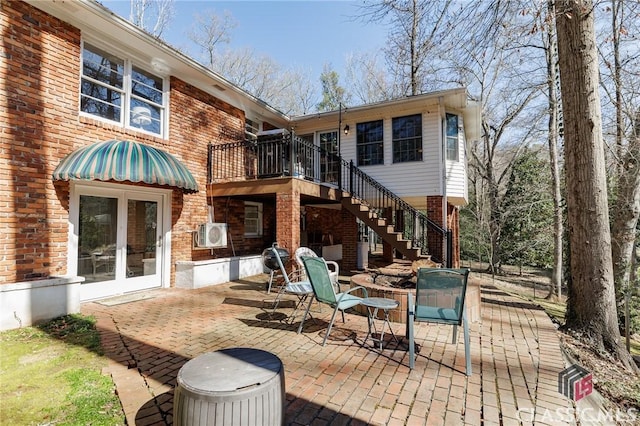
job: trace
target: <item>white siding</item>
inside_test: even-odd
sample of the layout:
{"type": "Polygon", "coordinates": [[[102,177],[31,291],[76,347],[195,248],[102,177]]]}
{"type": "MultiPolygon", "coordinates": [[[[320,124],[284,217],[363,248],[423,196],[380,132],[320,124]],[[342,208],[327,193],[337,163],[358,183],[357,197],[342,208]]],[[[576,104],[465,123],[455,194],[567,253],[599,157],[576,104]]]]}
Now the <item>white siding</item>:
{"type": "MultiPolygon", "coordinates": [[[[361,169],[397,195],[404,198],[423,199],[431,195],[444,195],[442,178],[443,146],[443,128],[442,117],[444,113],[437,104],[432,104],[418,109],[412,109],[377,111],[369,115],[361,113],[356,117],[343,115],[342,128],[347,123],[350,127],[349,135],[341,134],[341,153],[344,160],[348,161],[353,160],[357,166],[356,145],[357,123],[383,119],[384,131],[384,165],[362,166],[361,169]],[[423,147],[423,161],[393,163],[392,118],[422,113],[423,147]]],[[[448,180],[447,197],[455,197],[454,204],[465,203],[467,198],[464,139],[464,135],[461,130],[459,144],[460,162],[447,162],[448,180]]],[[[317,138],[318,133],[336,129],[336,126],[319,125],[315,128],[313,123],[302,123],[296,129],[296,133],[301,134],[315,133],[317,138]]],[[[459,113],[461,128],[462,118],[459,113]]]]}
{"type": "MultiPolygon", "coordinates": [[[[440,117],[436,109],[422,113],[423,143],[423,161],[393,163],[392,148],[392,118],[412,114],[388,115],[383,118],[384,126],[384,165],[363,166],[361,169],[396,194],[402,197],[412,197],[442,194],[440,173],[441,151],[441,140],[440,117]]],[[[354,127],[350,134],[342,137],[342,154],[346,161],[353,160],[357,166],[356,151],[356,132],[354,127]]]]}
{"type": "Polygon", "coordinates": [[[465,135],[464,128],[463,117],[459,113],[458,117],[459,123],[459,134],[458,149],[459,157],[458,161],[447,161],[447,198],[454,198],[458,205],[463,199],[465,204],[468,199],[468,193],[466,167],[465,135]]]}

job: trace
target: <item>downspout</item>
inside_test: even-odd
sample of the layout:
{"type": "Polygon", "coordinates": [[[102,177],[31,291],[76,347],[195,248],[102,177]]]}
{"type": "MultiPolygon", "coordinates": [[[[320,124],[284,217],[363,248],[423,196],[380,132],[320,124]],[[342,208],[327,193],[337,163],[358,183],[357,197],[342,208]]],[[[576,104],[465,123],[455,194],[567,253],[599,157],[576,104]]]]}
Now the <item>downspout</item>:
{"type": "MultiPolygon", "coordinates": [[[[441,117],[441,132],[440,136],[441,144],[441,164],[440,162],[442,181],[441,179],[442,191],[442,227],[444,230],[448,230],[447,217],[447,178],[446,155],[446,111],[444,102],[444,98],[441,96],[438,98],[441,117]]],[[[443,240],[443,260],[445,265],[450,263],[450,259],[447,258],[448,255],[446,233],[443,240]]]]}

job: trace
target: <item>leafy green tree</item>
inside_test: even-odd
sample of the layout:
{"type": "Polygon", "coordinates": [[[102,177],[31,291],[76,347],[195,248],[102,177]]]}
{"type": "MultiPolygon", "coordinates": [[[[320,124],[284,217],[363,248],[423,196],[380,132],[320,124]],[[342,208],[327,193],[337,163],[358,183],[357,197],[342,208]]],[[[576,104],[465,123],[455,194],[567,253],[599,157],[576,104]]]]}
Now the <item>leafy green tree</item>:
{"type": "Polygon", "coordinates": [[[491,255],[491,248],[487,214],[487,209],[482,207],[482,198],[478,198],[474,180],[470,179],[469,192],[469,204],[460,210],[460,246],[461,258],[482,262],[490,260],[491,255]]]}
{"type": "Polygon", "coordinates": [[[525,265],[546,268],[553,266],[553,202],[549,189],[551,184],[548,164],[539,153],[531,150],[525,150],[514,162],[509,178],[503,204],[502,252],[504,261],[508,263],[521,266],[525,265]]]}
{"type": "Polygon", "coordinates": [[[348,101],[345,89],[339,84],[339,74],[334,70],[332,68],[330,64],[325,64],[320,79],[322,87],[322,99],[317,108],[319,112],[333,111],[339,109],[341,104],[345,105],[348,101]]]}

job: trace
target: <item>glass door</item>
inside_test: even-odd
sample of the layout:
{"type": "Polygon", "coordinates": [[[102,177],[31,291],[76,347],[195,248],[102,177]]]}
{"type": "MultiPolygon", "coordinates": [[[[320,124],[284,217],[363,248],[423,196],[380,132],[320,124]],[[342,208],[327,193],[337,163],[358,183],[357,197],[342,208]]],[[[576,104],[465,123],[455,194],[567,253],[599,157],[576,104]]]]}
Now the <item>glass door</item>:
{"type": "Polygon", "coordinates": [[[162,286],[163,239],[162,218],[163,195],[143,191],[121,190],[96,186],[77,186],[77,206],[78,216],[75,222],[77,231],[77,249],[74,253],[76,274],[85,278],[81,291],[81,300],[92,300],[162,286]]]}
{"type": "Polygon", "coordinates": [[[162,241],[162,236],[159,225],[161,221],[160,212],[161,200],[151,200],[148,196],[141,199],[137,197],[127,199],[126,251],[126,268],[125,275],[127,283],[127,291],[149,288],[149,283],[158,280],[159,287],[159,268],[158,261],[161,257],[162,241]]]}
{"type": "Polygon", "coordinates": [[[340,164],[338,156],[338,142],[337,144],[338,134],[337,130],[328,132],[319,133],[319,144],[321,149],[322,155],[320,162],[321,166],[321,181],[324,182],[338,185],[338,181],[340,164]]]}
{"type": "Polygon", "coordinates": [[[115,279],[116,269],[117,234],[118,214],[118,197],[104,197],[88,195],[80,195],[78,235],[77,274],[85,277],[85,284],[101,281],[111,281],[115,279]]]}

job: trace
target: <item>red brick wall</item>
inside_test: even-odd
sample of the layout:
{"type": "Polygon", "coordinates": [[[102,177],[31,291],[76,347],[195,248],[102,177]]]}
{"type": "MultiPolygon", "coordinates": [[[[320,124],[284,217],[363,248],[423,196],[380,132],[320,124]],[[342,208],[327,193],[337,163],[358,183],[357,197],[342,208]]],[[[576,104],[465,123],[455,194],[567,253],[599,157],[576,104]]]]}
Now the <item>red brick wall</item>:
{"type": "Polygon", "coordinates": [[[170,152],[186,165],[198,183],[200,193],[186,195],[175,189],[172,196],[172,264],[171,283],[174,283],[175,260],[191,260],[193,256],[191,231],[207,219],[206,180],[207,144],[228,142],[230,138],[242,137],[244,130],[243,112],[175,78],[171,78],[169,136],[167,140],[92,119],[79,116],[80,45],[81,37],[80,31],[20,1],[5,0],[0,3],[0,16],[2,35],[0,70],[1,91],[7,96],[0,96],[0,119],[3,124],[0,133],[0,183],[5,189],[0,196],[0,284],[67,273],[67,238],[69,214],[69,183],[51,181],[51,175],[58,163],[70,152],[94,142],[111,139],[128,139],[144,143],[170,152]]]}
{"type": "Polygon", "coordinates": [[[356,217],[347,210],[343,208],[341,211],[341,215],[343,239],[341,273],[343,274],[347,274],[351,271],[356,270],[357,262],[358,225],[356,219],[356,217]]]}
{"type": "Polygon", "coordinates": [[[452,263],[452,267],[456,268],[460,268],[460,253],[459,240],[460,236],[459,217],[459,208],[448,204],[448,215],[447,217],[448,227],[452,232],[452,243],[453,247],[452,251],[453,255],[452,263]]]}
{"type": "MultiPolygon", "coordinates": [[[[213,257],[224,257],[246,255],[261,253],[265,248],[270,247],[275,240],[275,209],[273,203],[263,203],[263,235],[258,237],[250,236],[245,236],[244,229],[244,214],[245,204],[243,200],[222,198],[214,198],[212,204],[214,208],[214,222],[228,223],[228,245],[226,249],[213,249],[213,257]]],[[[195,250],[193,254],[194,260],[206,259],[211,258],[210,250],[195,250]]]]}
{"type": "Polygon", "coordinates": [[[287,249],[292,253],[298,248],[300,239],[300,196],[299,192],[294,190],[290,192],[276,193],[276,240],[279,246],[287,249]]]}
{"type": "MultiPolygon", "coordinates": [[[[444,227],[452,231],[453,251],[452,267],[457,267],[460,263],[459,234],[459,211],[457,207],[447,203],[447,215],[445,224],[442,223],[442,206],[443,196],[427,196],[427,211],[428,217],[444,227]]],[[[429,232],[428,238],[429,253],[440,261],[444,259],[444,246],[442,236],[436,232],[429,232]]]]}

